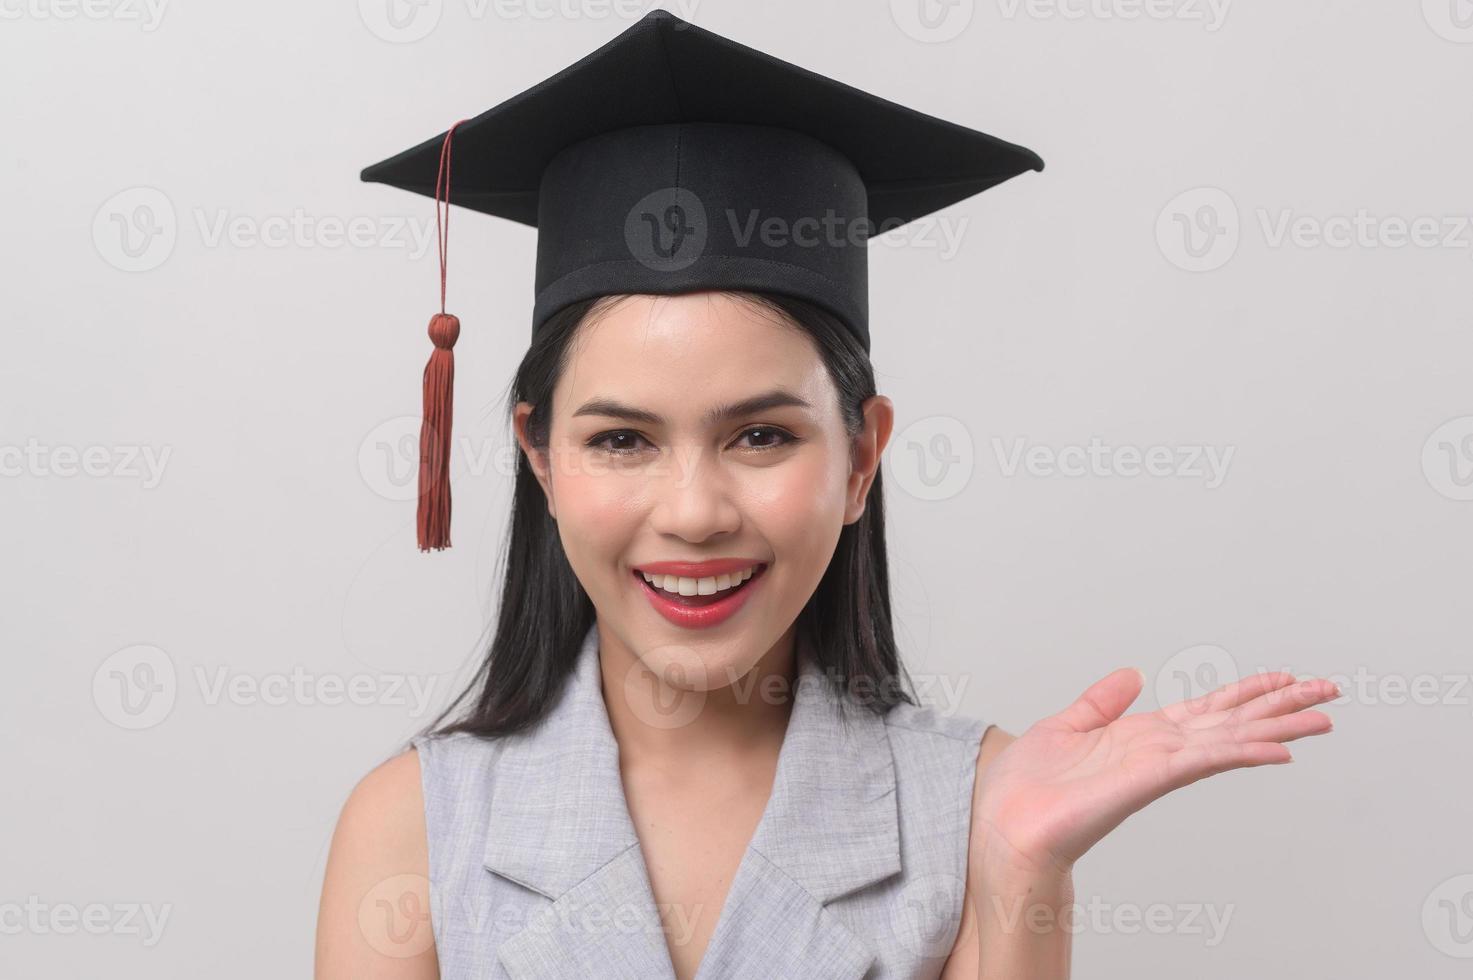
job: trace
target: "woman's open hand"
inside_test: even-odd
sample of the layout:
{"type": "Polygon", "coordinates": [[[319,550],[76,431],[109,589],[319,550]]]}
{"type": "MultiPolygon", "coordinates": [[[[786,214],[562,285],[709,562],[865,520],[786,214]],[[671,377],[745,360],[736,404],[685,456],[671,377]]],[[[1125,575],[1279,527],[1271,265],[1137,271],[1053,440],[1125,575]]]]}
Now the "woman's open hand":
{"type": "Polygon", "coordinates": [[[1285,672],[1256,674],[1203,696],[1149,712],[1121,717],[1140,692],[1145,678],[1134,668],[1121,668],[1095,683],[1063,712],[1037,722],[1003,750],[990,764],[977,808],[976,829],[986,863],[1001,867],[1068,873],[1078,858],[1132,813],[1169,792],[1210,775],[1234,769],[1292,761],[1289,751],[1282,743],[1332,730],[1329,715],[1308,708],[1340,696],[1336,685],[1320,678],[1299,681],[1285,672]]]}

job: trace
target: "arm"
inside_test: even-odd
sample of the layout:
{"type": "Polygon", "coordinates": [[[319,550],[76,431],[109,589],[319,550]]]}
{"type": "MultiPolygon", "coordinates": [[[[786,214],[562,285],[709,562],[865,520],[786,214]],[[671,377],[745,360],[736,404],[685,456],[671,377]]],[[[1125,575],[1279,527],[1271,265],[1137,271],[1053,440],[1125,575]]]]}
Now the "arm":
{"type": "Polygon", "coordinates": [[[331,844],[319,910],[316,943],[315,980],[438,980],[439,974],[429,914],[428,854],[418,753],[412,750],[389,760],[368,774],[355,788],[343,808],[331,844]]]}
{"type": "Polygon", "coordinates": [[[989,838],[975,826],[988,767],[999,754],[1015,741],[1017,737],[994,725],[987,728],[979,750],[972,802],[974,825],[969,840],[967,876],[961,925],[940,980],[1013,980],[1021,977],[1056,980],[1070,976],[1071,935],[1066,929],[1048,928],[1046,924],[1062,922],[1073,897],[1072,874],[1066,869],[1032,867],[996,852],[989,854],[989,838]]]}
{"type": "Polygon", "coordinates": [[[1096,682],[1064,711],[1036,723],[1016,740],[1000,732],[993,751],[986,745],[996,729],[989,728],[981,746],[973,795],[964,916],[944,977],[948,980],[1068,980],[1070,965],[1070,921],[1073,902],[1072,869],[1077,859],[1130,815],[1170,792],[1207,777],[1235,769],[1290,762],[1293,758],[1282,743],[1331,731],[1330,716],[1310,708],[1340,696],[1335,684],[1317,677],[1301,681],[1284,672],[1255,674],[1195,699],[1128,716],[1123,713],[1139,695],[1145,676],[1125,667],[1096,682]]]}

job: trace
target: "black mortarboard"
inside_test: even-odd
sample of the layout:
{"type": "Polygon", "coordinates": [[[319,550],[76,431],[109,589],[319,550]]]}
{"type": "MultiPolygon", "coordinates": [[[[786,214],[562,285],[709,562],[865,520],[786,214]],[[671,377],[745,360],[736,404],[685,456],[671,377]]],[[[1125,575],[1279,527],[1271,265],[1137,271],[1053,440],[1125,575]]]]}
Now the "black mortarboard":
{"type": "MultiPolygon", "coordinates": [[[[909,109],[697,27],[663,10],[654,10],[600,48],[535,86],[409,150],[366,168],[361,177],[537,227],[533,332],[563,306],[609,293],[669,294],[712,289],[766,291],[809,300],[837,315],[868,350],[867,240],[1044,164],[1024,147],[909,109]]],[[[421,455],[420,546],[448,546],[449,349],[459,326],[443,315],[430,323],[441,365],[427,367],[425,434],[421,455]]]]}

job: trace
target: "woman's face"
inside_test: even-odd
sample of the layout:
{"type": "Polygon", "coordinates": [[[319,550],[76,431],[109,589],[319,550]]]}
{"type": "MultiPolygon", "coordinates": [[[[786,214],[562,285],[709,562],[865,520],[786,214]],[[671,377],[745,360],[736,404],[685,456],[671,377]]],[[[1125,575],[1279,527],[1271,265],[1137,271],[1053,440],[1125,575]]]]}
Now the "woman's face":
{"type": "MultiPolygon", "coordinates": [[[[876,395],[864,404],[865,430],[855,439],[845,429],[834,384],[807,333],[729,294],[704,292],[670,296],[629,295],[584,324],[570,343],[567,364],[552,397],[549,444],[546,453],[529,452],[572,568],[594,603],[603,633],[616,639],[663,679],[695,691],[722,688],[743,676],[789,632],[830,562],[842,527],[859,518],[892,422],[890,400],[876,395]]],[[[517,432],[527,452],[525,425],[531,405],[517,406],[517,432]]]]}

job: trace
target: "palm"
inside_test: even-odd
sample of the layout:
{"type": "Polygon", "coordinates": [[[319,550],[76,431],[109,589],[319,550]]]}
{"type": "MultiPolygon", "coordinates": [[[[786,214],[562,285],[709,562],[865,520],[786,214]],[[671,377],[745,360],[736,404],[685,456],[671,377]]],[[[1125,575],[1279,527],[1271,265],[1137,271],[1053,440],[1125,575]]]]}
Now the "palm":
{"type": "Polygon", "coordinates": [[[1330,730],[1330,718],[1321,711],[1305,710],[1339,695],[1333,683],[1321,678],[1298,682],[1288,673],[1257,674],[1204,696],[1147,713],[1121,717],[1141,691],[1140,673],[1125,667],[1098,681],[1066,710],[1036,723],[999,754],[988,768],[980,795],[978,828],[988,847],[999,846],[1010,859],[1066,868],[1129,815],[1172,790],[1229,769],[1291,761],[1289,751],[1280,743],[1330,730]]]}

